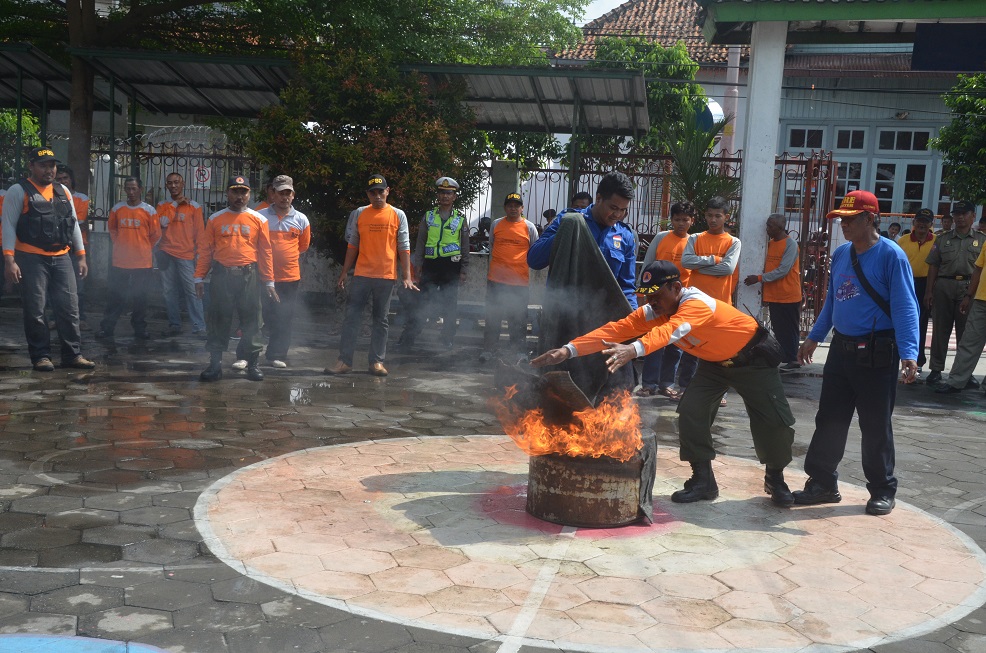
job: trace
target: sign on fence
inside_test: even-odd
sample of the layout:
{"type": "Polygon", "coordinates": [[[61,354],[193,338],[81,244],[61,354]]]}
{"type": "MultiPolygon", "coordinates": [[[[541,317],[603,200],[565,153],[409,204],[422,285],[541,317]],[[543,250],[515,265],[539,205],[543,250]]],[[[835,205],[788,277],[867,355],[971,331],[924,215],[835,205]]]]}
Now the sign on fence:
{"type": "Polygon", "coordinates": [[[211,168],[201,165],[195,168],[193,178],[193,187],[197,189],[211,189],[211,168]]]}

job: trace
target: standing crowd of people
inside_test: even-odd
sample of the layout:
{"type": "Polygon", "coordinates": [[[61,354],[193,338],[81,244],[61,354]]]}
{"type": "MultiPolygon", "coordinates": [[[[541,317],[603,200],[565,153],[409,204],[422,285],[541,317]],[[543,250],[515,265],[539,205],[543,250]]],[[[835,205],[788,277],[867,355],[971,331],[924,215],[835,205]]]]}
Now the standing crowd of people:
{"type": "MultiPolygon", "coordinates": [[[[918,211],[910,230],[893,238],[879,234],[879,203],[870,191],[851,191],[827,218],[838,219],[847,243],[832,252],[825,303],[805,341],[801,341],[802,278],[798,243],[787,232],[784,214],[771,214],[764,221],[767,250],[762,272],[745,276],[744,285],[761,287],[772,330],[731,304],[739,281],[740,239],[728,232],[729,202],[716,196],[701,206],[708,229],[690,234],[699,208],[682,201],[671,206],[670,229],[654,236],[637,271],[637,235],[624,221],[635,192],[628,176],[612,171],[601,179],[594,197],[582,192],[540,232],[525,216],[522,195],[512,191],[503,200],[503,217],[490,222],[483,363],[500,354],[505,320],[510,350],[526,354],[530,270],[549,267],[563,220],[583,221],[632,312],[532,359],[535,368],[601,352],[611,373],[640,357],[644,361],[637,396],[663,395],[678,403],[681,459],[689,463],[693,474],[671,500],[683,503],[715,499],[719,493],[714,473],[713,421],[731,389],[746,405],[756,455],[765,466],[764,489],[777,506],[841,502],[837,481],[853,415],[858,415],[862,441],[862,463],[870,495],[865,512],[883,516],[894,509],[896,489],[892,418],[898,382],[913,383],[928,363],[926,382],[939,393],[956,393],[979,385],[971,375],[986,344],[986,287],[980,283],[986,256],[984,232],[972,229],[976,206],[962,200],[953,205],[946,230],[932,233],[933,211],[918,211]],[[803,490],[791,491],[783,476],[792,454],[794,420],[780,376],[811,362],[818,345],[831,335],[815,426],[805,461],[809,479],[803,490]],[[948,342],[954,329],[959,347],[947,379],[943,375],[948,342]],[[930,356],[924,356],[928,321],[933,325],[930,356]]],[[[145,311],[155,268],[161,271],[169,337],[183,332],[181,305],[185,304],[193,334],[205,336],[210,360],[200,380],[220,381],[234,318],[241,332],[232,367],[261,382],[260,355],[274,368],[286,368],[301,276],[300,256],[311,246],[310,220],[293,206],[295,191],[292,178],[281,174],[268,183],[266,201],[251,210],[251,187],[245,176],[231,176],[226,187],[227,206],[205,219],[201,206],[184,195],[184,179],[175,171],[165,181],[170,198],[154,208],[143,201],[144,186],[137,176],[124,179],[125,197],[109,212],[108,229],[113,247],[106,305],[95,338],[112,341],[119,318],[128,312],[135,340],[150,339],[145,311]]],[[[411,349],[428,320],[440,325],[441,344],[450,348],[456,335],[458,294],[469,264],[469,233],[467,217],[455,206],[460,184],[446,175],[435,182],[437,204],[420,219],[412,249],[408,215],[388,202],[390,187],[383,174],[372,174],[364,184],[367,204],[351,212],[346,229],[347,250],[336,288],[346,295],[338,358],[324,373],[350,374],[364,310],[370,304],[369,374],[385,377],[390,305],[395,285],[407,318],[398,346],[411,349]]],[[[51,305],[63,367],[93,369],[96,364],[81,354],[82,287],[87,275],[85,221],[89,199],[73,193],[74,177],[46,147],[29,156],[29,175],[2,196],[2,238],[6,279],[20,287],[25,335],[34,370],[45,373],[55,370],[45,307],[51,305]]]]}

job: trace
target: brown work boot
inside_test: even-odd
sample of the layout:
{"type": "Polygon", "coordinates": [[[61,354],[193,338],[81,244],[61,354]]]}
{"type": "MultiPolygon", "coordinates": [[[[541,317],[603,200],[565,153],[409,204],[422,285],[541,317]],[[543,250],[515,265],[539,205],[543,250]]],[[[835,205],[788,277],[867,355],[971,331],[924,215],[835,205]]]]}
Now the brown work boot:
{"type": "Polygon", "coordinates": [[[87,359],[80,354],[69,361],[64,362],[62,367],[66,367],[78,369],[93,369],[96,367],[96,363],[87,359]]]}
{"type": "Polygon", "coordinates": [[[325,368],[324,373],[331,375],[338,375],[350,373],[352,370],[352,366],[345,364],[342,360],[337,360],[335,364],[330,367],[325,368]]]}
{"type": "Polygon", "coordinates": [[[370,374],[375,376],[384,377],[388,375],[388,371],[384,366],[382,362],[377,361],[371,364],[369,370],[370,374]]]}
{"type": "Polygon", "coordinates": [[[55,369],[54,365],[50,358],[46,357],[42,357],[37,360],[33,363],[33,370],[41,372],[53,372],[55,369]]]}

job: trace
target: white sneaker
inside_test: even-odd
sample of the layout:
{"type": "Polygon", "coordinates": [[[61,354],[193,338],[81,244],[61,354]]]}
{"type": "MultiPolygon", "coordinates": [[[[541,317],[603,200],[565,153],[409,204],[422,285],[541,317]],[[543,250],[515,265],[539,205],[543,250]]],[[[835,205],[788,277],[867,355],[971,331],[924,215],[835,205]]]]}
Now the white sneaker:
{"type": "Polygon", "coordinates": [[[232,363],[231,368],[235,370],[244,370],[248,367],[248,362],[243,359],[239,359],[232,363]]]}
{"type": "Polygon", "coordinates": [[[278,368],[280,369],[287,368],[287,364],[285,361],[279,360],[272,360],[270,365],[274,368],[278,368]]]}

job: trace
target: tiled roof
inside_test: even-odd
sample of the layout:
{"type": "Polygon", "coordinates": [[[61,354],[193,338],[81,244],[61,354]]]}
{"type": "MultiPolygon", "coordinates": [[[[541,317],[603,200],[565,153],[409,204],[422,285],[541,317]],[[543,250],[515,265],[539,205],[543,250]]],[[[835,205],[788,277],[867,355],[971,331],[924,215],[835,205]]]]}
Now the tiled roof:
{"type": "MultiPolygon", "coordinates": [[[[572,50],[557,54],[559,59],[589,60],[595,58],[595,39],[600,36],[639,36],[666,46],[672,46],[679,41],[684,42],[692,59],[701,64],[725,64],[727,53],[725,46],[707,44],[703,37],[701,29],[695,22],[700,8],[696,0],[630,0],[584,26],[585,40],[572,50]]],[[[743,47],[744,59],[748,49],[743,47]]]]}

